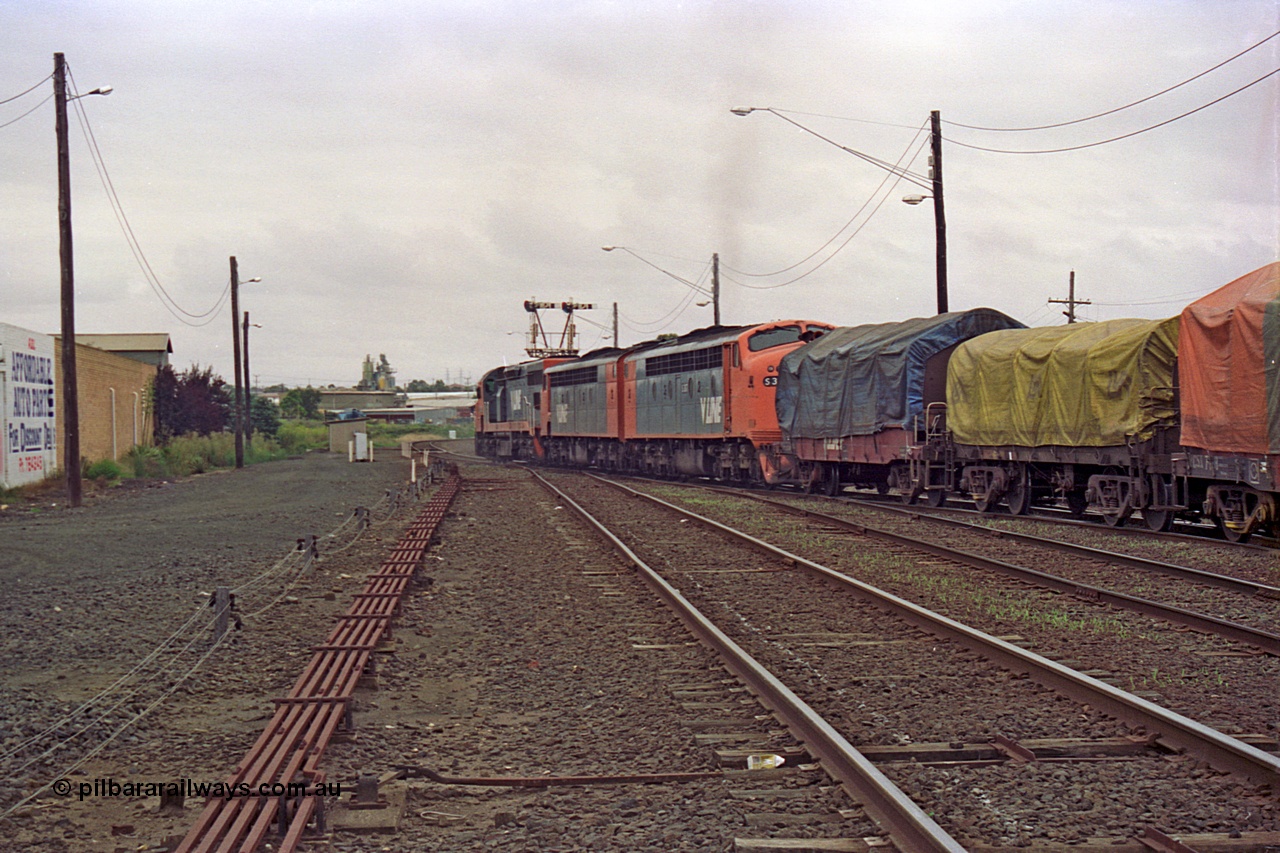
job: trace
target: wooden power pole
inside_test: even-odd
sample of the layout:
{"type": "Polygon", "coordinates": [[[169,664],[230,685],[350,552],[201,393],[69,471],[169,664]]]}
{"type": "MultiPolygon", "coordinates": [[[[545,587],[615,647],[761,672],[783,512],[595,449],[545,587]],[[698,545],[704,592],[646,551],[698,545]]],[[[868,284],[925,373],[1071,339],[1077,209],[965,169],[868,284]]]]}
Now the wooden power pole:
{"type": "Polygon", "coordinates": [[[1069,308],[1061,313],[1068,318],[1068,324],[1074,324],[1076,321],[1075,309],[1077,305],[1087,305],[1091,304],[1091,300],[1079,300],[1075,298],[1075,271],[1071,269],[1069,280],[1069,294],[1067,299],[1049,299],[1049,303],[1066,304],[1069,308]]]}
{"type": "Polygon", "coordinates": [[[61,277],[61,360],[63,387],[64,446],[61,450],[66,477],[69,506],[80,507],[82,502],[82,490],[75,339],[74,302],[74,285],[67,106],[66,69],[64,53],[54,53],[55,129],[57,144],[59,231],[61,277]]]}
{"type": "Polygon", "coordinates": [[[712,270],[712,289],[713,311],[713,324],[717,327],[721,325],[720,296],[719,259],[718,253],[713,253],[712,259],[713,263],[712,270]]]}
{"type": "Polygon", "coordinates": [[[934,204],[936,241],[936,268],[937,310],[940,315],[948,311],[947,253],[946,248],[946,227],[943,196],[942,159],[942,140],[939,110],[934,110],[930,112],[931,120],[931,166],[932,192],[934,204]]]}
{"type": "Polygon", "coordinates": [[[233,333],[234,389],[233,421],[235,456],[235,467],[239,469],[244,467],[244,438],[242,426],[243,422],[241,390],[241,377],[242,365],[241,361],[240,318],[238,295],[239,282],[236,256],[230,256],[230,267],[231,312],[233,333]]]}

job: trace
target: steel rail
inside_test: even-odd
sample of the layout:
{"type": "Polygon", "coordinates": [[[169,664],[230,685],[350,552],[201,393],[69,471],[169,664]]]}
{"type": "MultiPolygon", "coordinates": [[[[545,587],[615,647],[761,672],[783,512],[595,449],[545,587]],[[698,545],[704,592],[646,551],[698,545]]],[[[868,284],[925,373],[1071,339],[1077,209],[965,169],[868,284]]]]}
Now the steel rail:
{"type": "MultiPolygon", "coordinates": [[[[1249,645],[1269,654],[1280,656],[1280,635],[1218,617],[1080,582],[962,550],[928,543],[901,534],[770,500],[759,496],[704,486],[710,490],[760,501],[808,518],[969,566],[995,572],[1048,589],[1072,595],[1094,603],[1102,603],[1249,645]]],[[[623,489],[627,486],[596,477],[602,481],[623,489]]],[[[1257,584],[1264,590],[1274,590],[1280,596],[1280,589],[1257,584]]],[[[1107,551],[1086,555],[1096,559],[1107,551]]]]}
{"type": "MultiPolygon", "coordinates": [[[[434,533],[462,484],[456,472],[441,486],[381,564],[328,635],[324,643],[313,648],[313,656],[287,696],[276,700],[275,714],[226,784],[232,786],[248,785],[248,790],[259,790],[262,784],[307,782],[311,790],[326,778],[319,765],[327,746],[343,722],[358,681],[379,641],[390,633],[391,620],[399,611],[400,599],[421,562],[434,533]]],[[[319,805],[315,792],[298,798],[291,813],[284,797],[254,796],[210,799],[176,849],[177,853],[253,853],[275,826],[284,835],[276,849],[280,853],[293,852],[301,841],[306,824],[319,805]]]]}
{"type": "Polygon", "coordinates": [[[853,591],[927,633],[953,641],[1007,669],[1024,674],[1072,698],[1157,735],[1167,748],[1190,753],[1219,769],[1237,773],[1255,784],[1280,790],[1280,759],[1208,726],[909,601],[694,512],[613,481],[591,475],[593,479],[669,509],[703,525],[750,544],[853,591]]]}
{"type": "MultiPolygon", "coordinates": [[[[875,496],[863,492],[859,493],[845,493],[827,498],[895,512],[913,513],[932,518],[942,518],[947,515],[970,516],[992,519],[1024,520],[1077,529],[1102,531],[1124,537],[1162,540],[1207,542],[1229,548],[1262,551],[1275,551],[1275,539],[1256,532],[1252,537],[1266,544],[1232,542],[1225,539],[1215,526],[1180,520],[1175,522],[1175,528],[1167,531],[1158,531],[1139,524],[1107,525],[1100,515],[1090,510],[1083,516],[1076,516],[1065,508],[1035,506],[1026,515],[1018,516],[1000,509],[984,512],[958,505],[949,497],[947,505],[934,507],[919,503],[903,505],[901,496],[875,496]]],[[[958,503],[967,503],[964,498],[958,503]]]]}
{"type": "MultiPolygon", "coordinates": [[[[923,519],[958,528],[1101,560],[1114,564],[1195,581],[1205,585],[1245,594],[1280,598],[1280,587],[1185,566],[1178,565],[1033,535],[991,527],[980,523],[947,517],[916,509],[886,505],[854,498],[824,498],[884,512],[889,512],[915,519],[923,519]]],[[[746,494],[752,499],[802,514],[812,514],[825,520],[845,521],[763,496],[746,494]]],[[[743,494],[709,486],[714,491],[743,494]]],[[[1002,516],[986,516],[994,519],[1002,516]]]]}
{"type": "Polygon", "coordinates": [[[650,567],[621,540],[578,503],[539,474],[531,471],[534,478],[610,542],[695,636],[718,653],[726,667],[752,690],[762,703],[771,710],[820,763],[877,822],[903,851],[950,851],[957,853],[966,849],[957,842],[826,721],[694,607],[680,592],[650,567]]]}

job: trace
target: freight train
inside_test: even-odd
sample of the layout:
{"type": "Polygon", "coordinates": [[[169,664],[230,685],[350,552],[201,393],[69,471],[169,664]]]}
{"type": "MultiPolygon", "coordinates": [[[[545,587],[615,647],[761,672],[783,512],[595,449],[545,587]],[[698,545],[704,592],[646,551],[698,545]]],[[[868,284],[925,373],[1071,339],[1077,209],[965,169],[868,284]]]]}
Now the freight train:
{"type": "Polygon", "coordinates": [[[1112,525],[1122,524],[1135,512],[1154,530],[1167,530],[1175,518],[1212,520],[1232,541],[1244,541],[1257,531],[1280,534],[1280,262],[1243,276],[1184,308],[1180,316],[1161,321],[1121,320],[1032,329],[987,307],[900,322],[837,328],[825,323],[797,320],[699,330],[671,339],[591,352],[579,358],[537,360],[488,372],[477,389],[476,448],[484,456],[668,476],[700,477],[771,486],[788,485],[835,494],[850,486],[898,492],[905,501],[941,506],[950,496],[969,496],[982,511],[1004,506],[1017,515],[1037,505],[1063,504],[1078,515],[1092,509],[1112,525]]]}

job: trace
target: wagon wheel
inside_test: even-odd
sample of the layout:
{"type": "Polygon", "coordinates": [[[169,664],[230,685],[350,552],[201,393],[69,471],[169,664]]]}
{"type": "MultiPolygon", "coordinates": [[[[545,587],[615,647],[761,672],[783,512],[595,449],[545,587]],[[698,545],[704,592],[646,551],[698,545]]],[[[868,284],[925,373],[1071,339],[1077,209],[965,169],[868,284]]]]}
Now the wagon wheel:
{"type": "Polygon", "coordinates": [[[932,489],[925,493],[927,505],[933,508],[938,508],[943,507],[946,503],[947,497],[944,489],[932,489]]]}
{"type": "Polygon", "coordinates": [[[1132,511],[1130,507],[1125,507],[1123,510],[1114,512],[1104,512],[1103,517],[1107,526],[1115,528],[1124,526],[1132,511]]]}
{"type": "Polygon", "coordinates": [[[993,501],[988,494],[984,493],[982,497],[974,499],[975,509],[982,513],[987,513],[995,510],[996,501],[993,501]]]}
{"type": "Polygon", "coordinates": [[[1227,541],[1238,544],[1244,544],[1248,542],[1251,537],[1251,532],[1246,532],[1238,530],[1234,530],[1226,525],[1224,521],[1219,517],[1215,517],[1214,522],[1220,532],[1227,541]]]}
{"type": "MultiPolygon", "coordinates": [[[[1149,530],[1156,532],[1166,532],[1172,529],[1175,511],[1171,509],[1157,509],[1147,506],[1142,509],[1143,519],[1149,530]]],[[[1171,484],[1158,474],[1150,474],[1149,479],[1149,504],[1167,504],[1172,493],[1171,484]]]]}
{"type": "Polygon", "coordinates": [[[901,499],[904,504],[909,505],[914,505],[922,494],[922,492],[918,485],[913,483],[903,490],[901,494],[901,499]]]}
{"type": "Polygon", "coordinates": [[[890,484],[886,481],[878,481],[875,485],[877,493],[882,496],[888,494],[890,490],[890,484]]]}
{"type": "Polygon", "coordinates": [[[839,469],[839,465],[828,465],[823,470],[823,480],[822,484],[824,494],[833,497],[839,495],[842,491],[839,469]]]}
{"type": "Polygon", "coordinates": [[[1011,513],[1016,516],[1025,515],[1029,513],[1031,506],[1031,485],[1029,479],[1029,473],[1025,466],[1019,465],[1014,481],[1007,492],[1007,502],[1011,513]]]}
{"type": "Polygon", "coordinates": [[[1071,514],[1076,518],[1082,518],[1088,506],[1088,502],[1083,492],[1077,491],[1073,491],[1066,494],[1066,503],[1071,514]]]}

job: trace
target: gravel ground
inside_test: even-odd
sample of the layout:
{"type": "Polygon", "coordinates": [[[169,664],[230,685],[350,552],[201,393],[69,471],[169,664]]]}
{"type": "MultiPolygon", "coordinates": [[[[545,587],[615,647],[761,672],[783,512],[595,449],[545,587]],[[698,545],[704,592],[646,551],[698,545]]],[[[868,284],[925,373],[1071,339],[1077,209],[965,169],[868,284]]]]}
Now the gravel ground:
{"type": "MultiPolygon", "coordinates": [[[[774,560],[712,531],[691,531],[666,510],[580,478],[558,477],[555,481],[628,541],[648,563],[672,575],[680,589],[857,745],[990,741],[997,733],[1014,738],[1096,738],[1128,734],[1118,722],[948,644],[935,640],[804,574],[785,570],[725,574],[724,567],[767,569],[774,560]]],[[[1051,842],[1082,842],[1091,837],[1134,837],[1151,825],[1168,832],[1276,830],[1280,826],[1263,793],[1245,791],[1229,778],[1186,760],[1173,763],[1157,756],[1116,765],[1076,762],[1025,771],[1005,766],[973,772],[969,767],[950,773],[896,764],[883,769],[961,841],[1021,847],[1051,842]],[[1133,791],[1141,791],[1141,803],[1132,803],[1133,791]]],[[[765,539],[812,558],[816,549],[836,550],[818,560],[864,578],[891,563],[893,555],[857,537],[820,537],[791,517],[745,520],[755,533],[767,527],[765,539]]],[[[691,494],[687,489],[656,488],[698,503],[697,511],[744,527],[737,511],[759,515],[759,505],[728,496],[691,494]]],[[[958,614],[962,602],[950,601],[951,615],[973,625],[976,613],[958,614]]],[[[920,601],[925,584],[899,593],[920,601]]]]}
{"type": "MultiPolygon", "coordinates": [[[[522,472],[476,468],[442,527],[442,540],[426,561],[431,583],[409,603],[397,631],[399,650],[380,671],[381,689],[360,699],[355,743],[329,751],[339,777],[406,764],[422,765],[452,777],[532,777],[716,771],[713,747],[699,742],[699,733],[744,733],[764,751],[795,745],[725,674],[712,654],[697,645],[622,563],[601,548],[584,526],[522,472]]],[[[409,805],[398,834],[378,850],[586,850],[629,851],[732,850],[734,837],[861,837],[879,834],[866,819],[840,817],[854,805],[820,771],[784,770],[677,784],[575,786],[534,790],[411,782],[404,786],[409,805]]],[[[367,850],[367,842],[338,836],[316,850],[367,850]]]]}
{"type": "MultiPolygon", "coordinates": [[[[764,512],[758,502],[717,494],[709,495],[682,487],[656,486],[650,490],[702,514],[755,533],[803,555],[997,636],[1016,635],[1033,651],[1083,670],[1106,674],[1103,678],[1121,687],[1230,734],[1258,734],[1275,738],[1280,720],[1280,659],[1254,655],[1227,640],[1190,631],[1126,611],[1100,607],[1065,595],[1029,588],[999,576],[927,558],[911,558],[873,539],[854,536],[827,536],[790,516],[764,512]]],[[[1059,574],[1065,560],[1057,555],[1039,555],[1040,564],[1019,560],[1023,564],[1059,574]]],[[[983,554],[1006,546],[978,535],[971,549],[983,554]]],[[[955,532],[943,527],[936,535],[949,544],[955,532]]],[[[1180,581],[1164,579],[1166,588],[1182,585],[1180,581]]],[[[835,505],[833,515],[853,514],[835,505]]],[[[1216,554],[1218,545],[1203,543],[1216,554]]],[[[1119,569],[1126,576],[1135,570],[1119,569]]]]}
{"type": "MultiPolygon", "coordinates": [[[[245,593],[238,603],[245,625],[151,713],[67,777],[76,786],[98,779],[219,781],[234,769],[335,619],[416,514],[415,505],[374,515],[377,523],[348,546],[348,533],[324,540],[358,506],[370,507],[408,478],[407,461],[389,455],[370,465],[351,465],[326,454],[94,496],[85,508],[21,507],[0,514],[0,757],[123,674],[203,606],[215,585],[238,586],[281,563],[299,536],[321,535],[321,560],[289,587],[292,569],[245,593]]],[[[742,747],[767,753],[796,745],[680,627],[578,521],[517,471],[464,465],[471,482],[454,506],[397,623],[395,641],[378,656],[378,678],[356,694],[355,733],[331,745],[324,758],[329,778],[350,785],[357,775],[416,765],[459,776],[544,776],[708,771],[718,767],[715,748],[742,747]]],[[[395,834],[363,835],[342,831],[304,845],[309,851],[528,850],[732,850],[736,838],[863,838],[878,831],[817,769],[791,768],[680,784],[579,786],[536,790],[400,781],[384,785],[384,794],[408,803],[395,834]]],[[[157,851],[192,825],[201,803],[160,815],[157,797],[44,796],[0,826],[0,837],[16,850],[157,851]]],[[[1080,834],[1039,818],[1039,807],[1011,811],[1003,805],[1049,769],[963,771],[897,765],[894,778],[958,820],[959,832],[979,840],[1076,839],[1080,834]]],[[[1193,808],[1195,797],[1226,801],[1225,781],[1187,761],[1168,769],[1182,795],[1147,789],[1137,761],[1096,770],[1134,792],[1122,803],[1055,781],[1068,806],[1111,821],[1117,833],[1180,808],[1207,829],[1264,827],[1275,818],[1193,808]]],[[[845,687],[892,697],[880,720],[833,693],[832,700],[858,718],[863,742],[885,742],[896,733],[918,740],[968,736],[926,710],[940,693],[978,712],[944,671],[936,682],[842,678],[845,687]]],[[[70,748],[22,767],[32,750],[0,761],[0,810],[52,779],[149,701],[155,689],[123,702],[70,748]]],[[[972,729],[975,740],[993,727],[1021,738],[1064,730],[1048,718],[1006,715],[972,729]]],[[[837,664],[841,649],[801,646],[789,662],[797,679],[837,664]]],[[[862,675],[913,666],[919,640],[863,664],[862,675]]],[[[198,644],[176,659],[182,672],[209,647],[202,627],[198,644]]],[[[1115,733],[1115,724],[1086,713],[1089,733],[1115,733]]],[[[785,615],[766,609],[743,616],[761,624],[785,615]]],[[[1035,696],[1040,690],[1016,681],[1006,689],[1035,696]]]]}
{"type": "MultiPolygon", "coordinates": [[[[193,647],[158,659],[171,668],[133,694],[105,705],[105,715],[65,747],[40,759],[39,753],[83,727],[59,722],[80,704],[125,675],[164,640],[204,609],[216,585],[239,586],[288,558],[300,536],[329,534],[361,506],[370,508],[408,479],[409,462],[390,453],[371,464],[350,465],[339,455],[312,453],[303,457],[173,481],[138,484],[92,496],[83,508],[19,505],[0,512],[0,752],[0,811],[55,779],[153,700],[172,690],[166,700],[66,778],[76,786],[98,779],[222,781],[253,741],[271,710],[271,697],[282,695],[300,672],[309,647],[328,632],[339,594],[354,590],[356,575],[376,564],[409,518],[406,510],[387,516],[342,552],[325,557],[350,539],[321,540],[322,558],[297,587],[286,590],[287,572],[249,590],[237,602],[244,624],[189,680],[173,689],[174,682],[210,647],[210,630],[201,623],[180,636],[193,647]],[[10,756],[22,742],[54,726],[57,736],[10,756]],[[253,615],[283,592],[290,593],[269,610],[253,615]]],[[[0,836],[31,850],[115,850],[184,833],[195,812],[163,817],[143,798],[46,795],[8,822],[0,822],[0,836]]]]}

